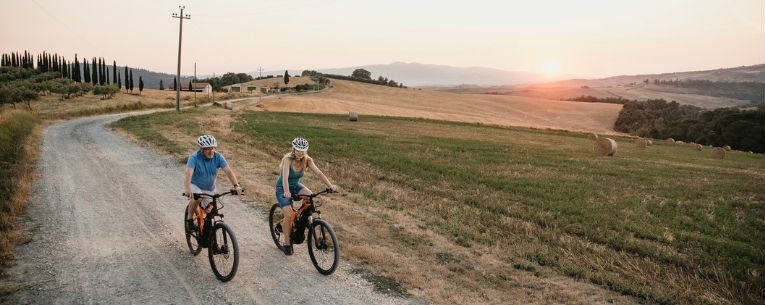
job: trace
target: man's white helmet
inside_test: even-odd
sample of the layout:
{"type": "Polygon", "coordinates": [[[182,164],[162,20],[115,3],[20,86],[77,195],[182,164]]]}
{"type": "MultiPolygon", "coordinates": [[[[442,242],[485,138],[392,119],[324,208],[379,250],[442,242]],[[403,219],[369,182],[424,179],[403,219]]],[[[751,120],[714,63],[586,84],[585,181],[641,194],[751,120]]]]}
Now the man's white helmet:
{"type": "Polygon", "coordinates": [[[307,140],[303,138],[297,137],[299,138],[295,138],[292,142],[292,146],[295,150],[304,152],[308,150],[309,144],[307,140]]]}
{"type": "Polygon", "coordinates": [[[218,145],[216,139],[211,135],[201,135],[197,140],[197,142],[200,147],[200,148],[217,147],[218,145]]]}

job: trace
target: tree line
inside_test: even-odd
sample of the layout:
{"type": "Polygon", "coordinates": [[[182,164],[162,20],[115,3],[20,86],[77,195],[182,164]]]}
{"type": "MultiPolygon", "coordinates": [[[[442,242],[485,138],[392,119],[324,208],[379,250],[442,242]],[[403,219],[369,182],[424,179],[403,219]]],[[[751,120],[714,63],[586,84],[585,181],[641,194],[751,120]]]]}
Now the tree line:
{"type": "MultiPolygon", "coordinates": [[[[90,60],[84,59],[80,63],[80,59],[76,53],[73,61],[54,53],[45,52],[35,55],[27,51],[22,52],[5,53],[0,55],[0,104],[6,103],[13,104],[24,102],[31,108],[30,101],[38,99],[40,95],[45,95],[49,93],[56,93],[61,95],[62,99],[67,99],[73,96],[79,96],[92,91],[94,95],[102,95],[105,99],[110,98],[122,88],[132,93],[134,86],[133,71],[128,66],[124,66],[124,78],[117,68],[116,61],[110,66],[103,57],[94,57],[90,60]]],[[[139,94],[144,88],[142,79],[139,75],[138,84],[139,94]]]]}
{"type": "Polygon", "coordinates": [[[376,80],[371,78],[371,72],[364,69],[355,69],[350,76],[339,75],[333,74],[328,74],[322,73],[312,70],[307,70],[303,71],[302,76],[321,76],[327,78],[354,81],[361,82],[378,85],[402,88],[408,88],[402,84],[404,83],[399,83],[393,80],[386,77],[380,76],[376,80]]]}
{"type": "Polygon", "coordinates": [[[689,105],[681,105],[674,101],[668,102],[662,99],[641,101],[629,101],[625,103],[619,114],[614,126],[615,130],[640,136],[661,139],[671,138],[688,142],[693,142],[705,145],[721,146],[728,145],[737,150],[759,152],[765,152],[765,105],[761,105],[754,110],[743,110],[735,108],[720,108],[712,110],[705,110],[701,108],[689,105]]]}
{"type": "MultiPolygon", "coordinates": [[[[725,97],[751,101],[757,103],[761,103],[765,102],[765,83],[761,82],[738,82],[722,81],[700,80],[691,79],[677,80],[666,80],[654,79],[653,84],[657,86],[664,86],[689,89],[693,93],[703,95],[719,97],[725,97]]],[[[649,82],[646,79],[645,83],[649,82]]]]}

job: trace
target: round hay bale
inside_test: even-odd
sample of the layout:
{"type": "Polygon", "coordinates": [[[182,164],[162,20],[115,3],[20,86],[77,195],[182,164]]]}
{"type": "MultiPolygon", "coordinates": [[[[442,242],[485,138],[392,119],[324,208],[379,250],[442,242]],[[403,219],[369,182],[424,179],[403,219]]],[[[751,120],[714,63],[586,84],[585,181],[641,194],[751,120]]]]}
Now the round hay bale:
{"type": "Polygon", "coordinates": [[[648,140],[639,138],[635,140],[635,142],[636,146],[640,148],[646,148],[648,145],[648,140]]]}
{"type": "Polygon", "coordinates": [[[748,151],[748,153],[753,154],[753,151],[748,151]]]}
{"type": "Polygon", "coordinates": [[[711,155],[713,158],[720,159],[724,159],[725,155],[725,150],[722,148],[718,147],[714,147],[711,151],[711,155]]]}
{"type": "Polygon", "coordinates": [[[349,115],[349,121],[358,121],[358,113],[356,112],[350,112],[349,115]]]}
{"type": "Polygon", "coordinates": [[[615,140],[610,138],[600,137],[596,142],[596,151],[599,155],[606,156],[613,156],[617,151],[618,146],[615,140]]]}
{"type": "Polygon", "coordinates": [[[591,140],[596,141],[599,137],[598,135],[594,133],[589,133],[587,137],[591,140]]]}
{"type": "Polygon", "coordinates": [[[726,146],[723,146],[723,149],[726,151],[730,151],[731,149],[732,148],[728,145],[724,145],[726,146]]]}
{"type": "Polygon", "coordinates": [[[228,101],[227,101],[223,103],[224,109],[231,110],[233,110],[233,103],[232,103],[228,101]]]}
{"type": "Polygon", "coordinates": [[[672,138],[668,138],[667,141],[670,142],[674,143],[676,141],[672,138]]]}
{"type": "Polygon", "coordinates": [[[703,150],[703,145],[699,144],[695,144],[694,147],[696,150],[701,151],[703,150]]]}
{"type": "Polygon", "coordinates": [[[682,141],[677,141],[674,143],[679,144],[684,144],[684,142],[682,141]]]}
{"type": "Polygon", "coordinates": [[[648,146],[652,146],[653,144],[652,140],[647,140],[647,144],[648,146]]]}

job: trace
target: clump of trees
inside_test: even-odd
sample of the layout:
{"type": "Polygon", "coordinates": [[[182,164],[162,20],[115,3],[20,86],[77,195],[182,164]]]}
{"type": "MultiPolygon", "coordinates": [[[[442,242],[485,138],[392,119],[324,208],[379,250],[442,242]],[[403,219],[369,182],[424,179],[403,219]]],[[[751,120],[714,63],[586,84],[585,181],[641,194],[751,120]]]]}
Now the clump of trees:
{"type": "Polygon", "coordinates": [[[586,96],[581,96],[573,98],[567,99],[567,101],[589,102],[590,103],[602,103],[623,104],[632,101],[632,100],[625,99],[621,97],[614,97],[600,98],[588,95],[586,96]]]}
{"type": "Polygon", "coordinates": [[[98,85],[93,87],[93,94],[96,95],[102,95],[104,99],[108,99],[112,98],[115,93],[119,92],[119,90],[116,86],[112,85],[98,85]]]}
{"type": "Polygon", "coordinates": [[[303,71],[303,76],[309,75],[312,76],[320,76],[328,78],[345,80],[361,82],[372,84],[403,88],[408,88],[402,84],[404,83],[399,83],[393,80],[386,77],[379,76],[377,80],[371,79],[371,72],[364,69],[355,69],[350,76],[337,75],[333,74],[326,74],[311,70],[303,71]]]}
{"type": "MultiPolygon", "coordinates": [[[[748,100],[760,103],[765,102],[765,83],[761,82],[736,82],[722,81],[700,80],[689,79],[681,80],[667,80],[653,79],[653,85],[660,86],[682,88],[687,89],[691,93],[710,96],[736,98],[734,99],[748,100]]],[[[643,82],[648,83],[647,79],[643,82]]]]}
{"type": "MultiPolygon", "coordinates": [[[[14,104],[25,101],[31,109],[31,101],[37,99],[42,95],[47,95],[51,93],[59,94],[62,100],[68,99],[73,96],[80,96],[93,90],[94,95],[104,95],[104,98],[110,98],[121,88],[121,81],[117,72],[116,60],[112,65],[111,70],[104,58],[93,57],[89,62],[86,58],[82,63],[76,53],[72,61],[68,60],[62,56],[45,52],[37,55],[25,51],[0,55],[0,104],[6,103],[14,104]],[[118,86],[113,86],[114,82],[118,86]]],[[[130,86],[132,89],[132,71],[125,67],[126,75],[131,74],[130,86]]],[[[126,76],[126,90],[128,84],[126,76]]]]}
{"type": "Polygon", "coordinates": [[[746,151],[765,152],[765,106],[761,106],[754,110],[744,110],[733,108],[720,108],[706,111],[701,108],[689,105],[681,105],[674,101],[668,102],[662,99],[642,101],[630,101],[625,103],[615,123],[615,130],[640,136],[661,139],[668,138],[707,145],[720,146],[729,145],[734,149],[746,151]]]}

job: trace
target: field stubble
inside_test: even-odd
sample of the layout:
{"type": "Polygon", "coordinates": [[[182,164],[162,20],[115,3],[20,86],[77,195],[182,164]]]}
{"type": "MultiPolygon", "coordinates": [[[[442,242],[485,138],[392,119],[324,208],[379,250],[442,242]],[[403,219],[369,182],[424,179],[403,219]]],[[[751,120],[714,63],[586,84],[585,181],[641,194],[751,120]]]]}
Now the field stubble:
{"type": "MultiPolygon", "coordinates": [[[[278,159],[287,151],[290,138],[301,135],[311,140],[311,153],[324,171],[346,191],[347,196],[331,198],[324,209],[337,229],[345,257],[401,284],[408,293],[436,303],[549,303],[633,302],[632,297],[652,303],[759,303],[763,301],[763,231],[762,156],[735,152],[724,160],[711,159],[707,154],[660,142],[646,151],[625,143],[615,157],[595,157],[584,134],[561,131],[495,127],[415,119],[367,116],[362,122],[347,122],[344,115],[327,115],[259,112],[240,114],[216,109],[166,113],[126,119],[116,124],[135,136],[183,159],[193,148],[193,135],[209,132],[221,137],[222,149],[265,207],[270,206],[278,159]],[[593,283],[614,292],[598,290],[593,283]]],[[[308,185],[320,190],[317,179],[308,178],[308,185]]],[[[631,143],[628,139],[616,137],[618,142],[631,143]]]]}

